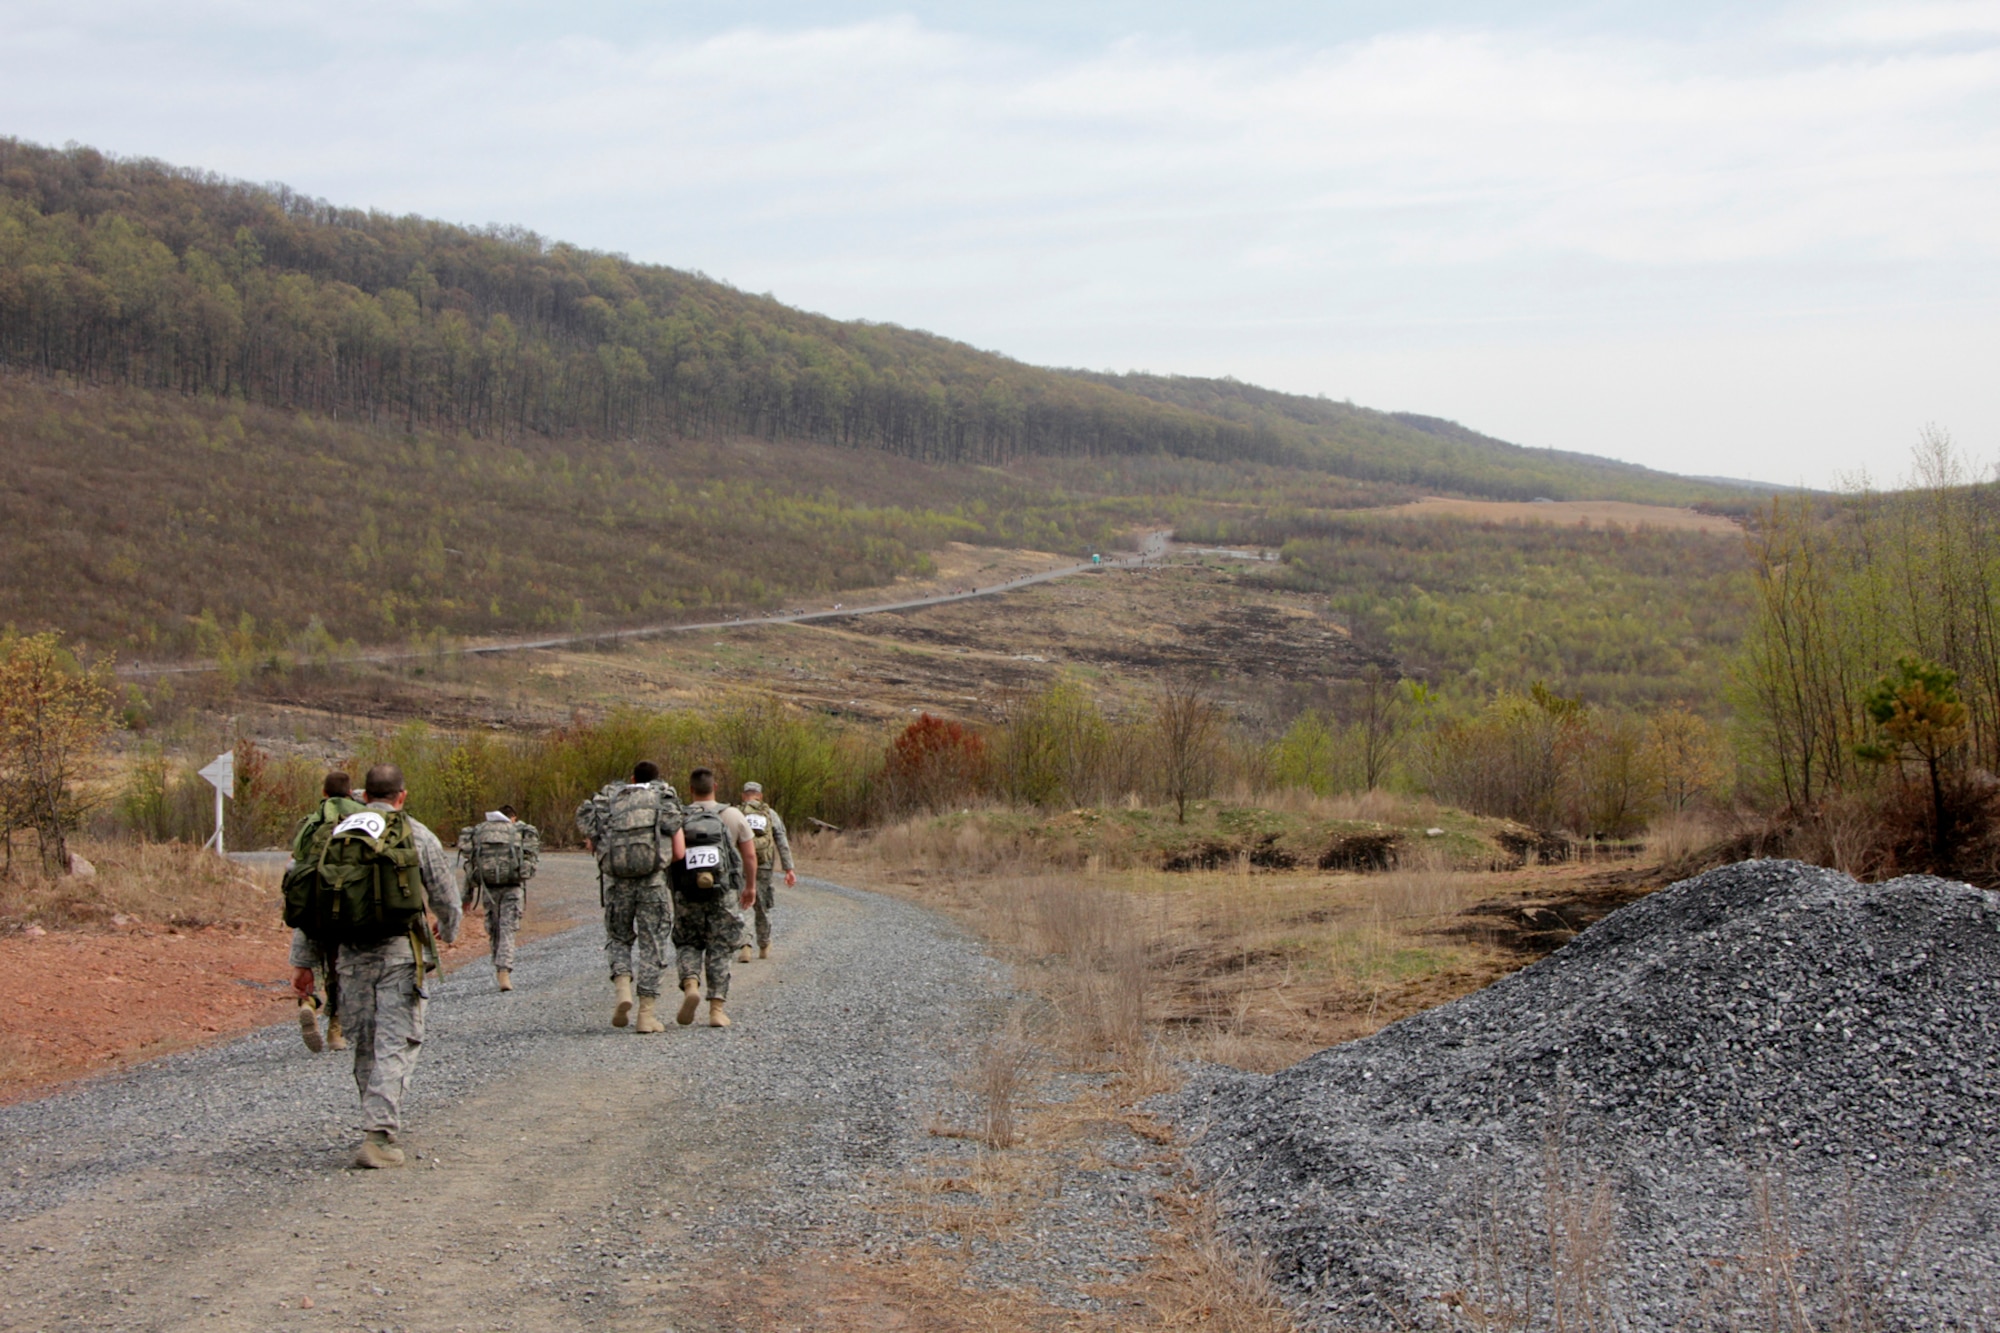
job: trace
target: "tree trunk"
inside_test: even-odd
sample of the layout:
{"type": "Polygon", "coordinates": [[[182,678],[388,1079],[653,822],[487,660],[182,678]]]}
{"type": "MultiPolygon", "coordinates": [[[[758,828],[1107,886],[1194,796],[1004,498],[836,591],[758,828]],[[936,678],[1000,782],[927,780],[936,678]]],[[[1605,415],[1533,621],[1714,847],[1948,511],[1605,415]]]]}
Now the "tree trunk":
{"type": "Polygon", "coordinates": [[[1940,760],[1936,757],[1927,757],[1933,806],[1932,843],[1933,862],[1932,867],[1933,872],[1942,872],[1950,838],[1946,825],[1946,810],[1940,774],[1940,760]]]}
{"type": "Polygon", "coordinates": [[[51,821],[37,829],[42,873],[44,878],[51,880],[70,873],[71,865],[64,832],[59,821],[51,821]]]}

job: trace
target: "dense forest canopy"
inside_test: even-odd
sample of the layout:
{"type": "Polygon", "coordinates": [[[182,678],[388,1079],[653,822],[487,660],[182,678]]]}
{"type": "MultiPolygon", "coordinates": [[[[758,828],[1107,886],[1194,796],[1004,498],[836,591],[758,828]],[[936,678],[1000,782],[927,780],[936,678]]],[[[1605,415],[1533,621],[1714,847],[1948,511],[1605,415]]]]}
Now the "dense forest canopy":
{"type": "Polygon", "coordinates": [[[934,462],[996,464],[1027,456],[1095,458],[1145,454],[1284,464],[1366,480],[1506,498],[1616,498],[1678,502],[1741,498],[1729,489],[1602,460],[1531,449],[1326,400],[1279,394],[1226,380],[1085,374],[1035,368],[927,333],[810,315],[702,276],[550,242],[520,229],[475,229],[336,207],[277,186],[256,186],[152,162],[0,139],[0,362],[95,382],[222,397],[400,431],[427,429],[486,438],[587,435],[603,439],[748,436],[867,448],[934,462]]]}

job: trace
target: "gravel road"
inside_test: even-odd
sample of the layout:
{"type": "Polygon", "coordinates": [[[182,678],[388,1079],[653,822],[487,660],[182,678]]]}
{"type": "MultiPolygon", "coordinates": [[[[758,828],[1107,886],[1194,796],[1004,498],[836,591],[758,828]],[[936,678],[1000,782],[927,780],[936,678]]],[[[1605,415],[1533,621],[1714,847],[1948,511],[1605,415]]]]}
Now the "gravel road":
{"type": "Polygon", "coordinates": [[[953,1076],[1010,1003],[1005,969],[942,919],[897,901],[808,879],[781,899],[777,958],[738,966],[729,1031],[693,1027],[646,1038],[610,1028],[592,867],[582,856],[547,857],[530,912],[572,911],[586,924],[523,947],[512,995],[497,994],[479,961],[435,984],[426,1046],[406,1113],[410,1168],[374,1173],[345,1170],[359,1127],[347,1056],[307,1054],[289,1023],[0,1111],[6,1185],[0,1189],[0,1330],[333,1329],[755,1328],[772,1326],[751,1307],[717,1309],[717,1290],[754,1290],[757,1266],[835,1236],[863,1251],[886,1233],[876,1212],[889,1183],[937,1145],[925,1128],[954,1099],[953,1076]]]}

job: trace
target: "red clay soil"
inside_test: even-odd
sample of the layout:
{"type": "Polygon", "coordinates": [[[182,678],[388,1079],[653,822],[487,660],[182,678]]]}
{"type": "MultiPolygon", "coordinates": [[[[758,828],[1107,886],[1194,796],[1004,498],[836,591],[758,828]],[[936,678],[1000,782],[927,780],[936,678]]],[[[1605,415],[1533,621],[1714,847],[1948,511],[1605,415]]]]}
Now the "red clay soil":
{"type": "Polygon", "coordinates": [[[278,927],[219,927],[187,930],[136,925],[108,931],[57,931],[0,935],[0,1101],[12,1101],[46,1085],[178,1050],[267,1024],[287,1015],[290,972],[285,961],[290,932],[278,927]]]}
{"type": "MultiPolygon", "coordinates": [[[[78,1077],[123,1066],[231,1036],[294,1016],[287,952],[290,932],[280,927],[231,926],[189,929],[137,923],[119,929],[0,934],[0,1104],[16,1101],[78,1077]]],[[[487,956],[482,913],[472,912],[444,963],[448,969],[487,956]]],[[[526,934],[541,934],[558,922],[526,934]]]]}

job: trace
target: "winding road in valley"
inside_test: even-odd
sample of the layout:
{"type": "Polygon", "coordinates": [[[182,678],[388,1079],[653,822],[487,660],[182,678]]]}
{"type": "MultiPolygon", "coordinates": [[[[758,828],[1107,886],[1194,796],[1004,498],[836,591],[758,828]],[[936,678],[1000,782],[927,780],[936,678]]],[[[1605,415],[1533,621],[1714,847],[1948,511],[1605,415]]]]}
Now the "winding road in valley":
{"type": "MultiPolygon", "coordinates": [[[[1145,533],[1139,551],[1128,555],[1070,564],[963,591],[950,591],[887,602],[697,622],[683,622],[471,645],[448,651],[461,656],[487,656],[609,642],[654,638],[679,633],[713,631],[757,626],[798,624],[922,608],[1004,594],[1027,587],[1090,572],[1158,562],[1170,552],[1172,534],[1168,530],[1145,533]]],[[[166,665],[134,664],[118,668],[119,677],[139,678],[200,673],[216,669],[212,661],[166,665]]],[[[432,656],[427,652],[411,650],[384,650],[335,658],[335,664],[386,664],[432,656]]]]}

